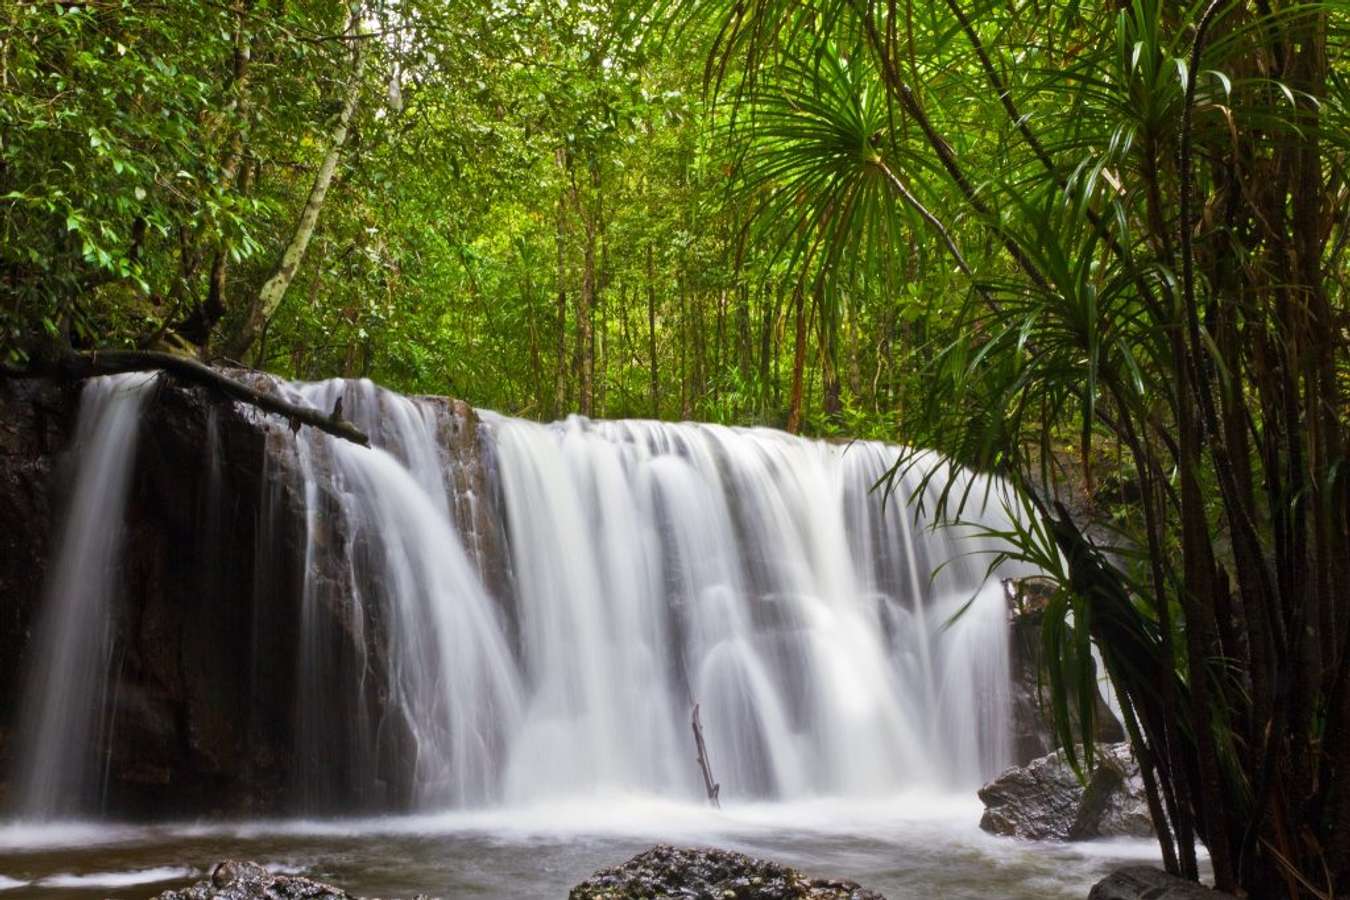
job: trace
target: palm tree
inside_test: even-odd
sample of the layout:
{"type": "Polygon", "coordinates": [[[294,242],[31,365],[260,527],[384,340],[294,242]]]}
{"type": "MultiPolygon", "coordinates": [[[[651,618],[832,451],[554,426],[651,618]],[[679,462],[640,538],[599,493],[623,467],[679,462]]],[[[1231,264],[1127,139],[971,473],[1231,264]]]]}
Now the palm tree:
{"type": "MultiPolygon", "coordinates": [[[[1071,687],[1089,676],[1094,643],[1121,700],[1169,871],[1197,878],[1196,841],[1209,849],[1218,888],[1260,896],[1335,896],[1350,892],[1350,442],[1346,243],[1350,241],[1350,78],[1345,69],[1350,6],[1312,2],[1171,4],[1136,0],[1098,7],[882,0],[652,0],[637,11],[644,29],[708,36],[706,82],[739,160],[728,201],[754,210],[756,238],[775,246],[796,276],[800,335],[807,300],[825,335],[847,302],[895,303],[906,243],[926,247],[926,300],[943,307],[943,334],[900,410],[906,442],[937,448],[957,463],[1004,475],[1036,513],[1031,524],[1007,533],[1009,553],[1039,563],[1059,581],[1055,602],[1067,615],[1047,616],[1054,706],[1062,741],[1091,765],[1092,706],[1070,710],[1071,687]],[[1122,490],[1072,512],[1059,489],[1069,455],[1090,493],[1103,456],[1122,490]],[[1119,536],[1113,553],[1089,536],[1106,525],[1119,536]]],[[[965,498],[950,498],[949,515],[959,516],[965,498]]]]}

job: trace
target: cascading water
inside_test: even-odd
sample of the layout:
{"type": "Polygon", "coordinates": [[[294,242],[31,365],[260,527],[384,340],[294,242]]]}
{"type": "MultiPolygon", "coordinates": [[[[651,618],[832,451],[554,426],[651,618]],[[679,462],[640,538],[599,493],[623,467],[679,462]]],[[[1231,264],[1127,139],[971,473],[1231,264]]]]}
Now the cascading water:
{"type": "MultiPolygon", "coordinates": [[[[490,475],[466,487],[462,417],[440,400],[404,397],[359,380],[316,384],[273,383],[275,389],[324,411],[335,407],[373,437],[369,449],[257,415],[270,431],[253,579],[261,578],[287,489],[304,498],[304,554],[294,714],[296,798],[307,811],[528,804],[568,795],[633,792],[696,800],[703,791],[688,724],[692,706],[700,703],[711,763],[725,798],[788,799],[819,795],[874,796],[911,788],[970,787],[1008,761],[1009,686],[1005,603],[974,538],[953,527],[932,529],[902,501],[916,486],[902,483],[888,504],[871,487],[896,461],[899,449],[876,443],[836,445],[767,430],[638,421],[537,424],[486,413],[471,451],[490,475]],[[503,577],[484,579],[494,552],[503,577]]],[[[108,704],[97,699],[110,667],[99,636],[107,626],[121,518],[145,376],[94,380],[86,389],[80,417],[80,473],[42,630],[44,672],[28,714],[28,765],[19,780],[28,812],[77,810],[87,797],[87,769],[59,754],[87,745],[108,704]]]]}
{"type": "MultiPolygon", "coordinates": [[[[348,782],[373,793],[378,782],[398,781],[406,785],[397,800],[417,806],[479,804],[495,797],[495,767],[518,716],[520,691],[515,667],[498,614],[460,540],[453,515],[451,464],[440,430],[447,425],[428,404],[378,389],[370,381],[286,386],[296,399],[327,410],[341,399],[350,418],[372,435],[379,449],[361,447],[308,429],[297,436],[297,457],[307,496],[307,576],[302,611],[299,737],[303,801],[309,809],[325,809],[335,743],[354,749],[347,758],[359,760],[348,782]],[[321,614],[322,588],[313,574],[323,569],[314,555],[326,552],[346,561],[351,623],[359,631],[369,619],[364,606],[377,610],[387,635],[383,653],[388,713],[374,724],[373,734],[361,734],[361,721],[325,721],[310,699],[332,689],[314,621],[321,614]],[[379,760],[392,754],[404,771],[392,777],[379,760]],[[338,521],[324,522],[323,485],[338,521]]],[[[357,633],[353,643],[364,647],[370,639],[357,633]]]]}
{"type": "Polygon", "coordinates": [[[18,736],[18,811],[27,818],[46,819],[88,810],[97,800],[101,750],[105,745],[110,715],[109,690],[114,686],[111,629],[112,607],[120,581],[116,574],[123,540],[126,499],[134,465],[141,410],[155,380],[153,375],[133,374],[90,380],[82,390],[73,454],[74,483],[34,639],[34,664],[25,698],[18,736]]]}
{"type": "Polygon", "coordinates": [[[912,521],[912,510],[868,490],[895,463],[899,450],[879,444],[830,445],[773,431],[650,422],[592,422],[575,418],[549,426],[491,416],[509,533],[521,635],[525,714],[504,771],[507,798],[522,802],[550,794],[626,788],[695,797],[700,790],[687,723],[692,704],[700,703],[712,764],[726,796],[780,798],[817,794],[875,795],[908,787],[976,785],[1007,760],[1008,698],[1005,610],[999,591],[982,587],[987,561],[962,556],[973,549],[951,529],[932,531],[912,521]],[[947,629],[948,618],[981,590],[967,614],[947,629]],[[931,568],[948,559],[951,563],[932,581],[931,568]]]}

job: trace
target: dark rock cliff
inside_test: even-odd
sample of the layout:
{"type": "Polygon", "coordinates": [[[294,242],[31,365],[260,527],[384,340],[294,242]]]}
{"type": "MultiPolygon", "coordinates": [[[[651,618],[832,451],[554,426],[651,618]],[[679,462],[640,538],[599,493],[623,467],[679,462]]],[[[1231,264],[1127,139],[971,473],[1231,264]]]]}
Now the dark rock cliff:
{"type": "MultiPolygon", "coordinates": [[[[1010,608],[1010,623],[1012,695],[1013,764],[1023,766],[1058,749],[1055,732],[1051,693],[1042,638],[1044,620],[1043,613],[1049,587],[1046,581],[1029,577],[1020,582],[1005,582],[1010,608]]],[[[1095,700],[1095,741],[1102,744],[1122,743],[1126,738],[1123,727],[1099,693],[1095,700]]],[[[1070,697],[1070,709],[1077,709],[1077,700],[1070,697]]]]}
{"type": "MultiPolygon", "coordinates": [[[[384,628],[375,610],[352,610],[349,566],[330,563],[311,573],[309,640],[322,649],[323,678],[333,689],[300,696],[298,674],[305,559],[306,517],[304,487],[292,466],[294,441],[285,422],[162,379],[145,411],[126,517],[127,535],[114,621],[114,669],[109,702],[115,713],[106,751],[105,809],[123,816],[223,813],[255,815],[310,807],[297,762],[296,724],[302,710],[362,731],[397,735],[396,723],[385,723],[383,661],[367,650],[384,628]]],[[[21,696],[36,653],[31,641],[73,471],[69,451],[78,404],[79,387],[43,381],[0,381],[0,809],[6,808],[21,696]]],[[[461,495],[478,500],[457,510],[489,580],[506,578],[473,410],[446,399],[443,421],[461,495]]],[[[388,761],[404,750],[391,738],[384,749],[332,757],[322,794],[349,809],[397,807],[407,793],[388,761]]],[[[319,496],[317,517],[328,540],[342,537],[330,498],[319,496]]]]}
{"type": "MultiPolygon", "coordinates": [[[[13,745],[13,727],[22,694],[22,660],[45,578],[53,529],[53,505],[59,505],[59,490],[55,475],[60,468],[61,452],[70,439],[74,421],[73,411],[78,389],[41,382],[0,380],[0,773],[5,773],[13,745]]],[[[4,774],[0,774],[0,805],[5,802],[4,774]]]]}

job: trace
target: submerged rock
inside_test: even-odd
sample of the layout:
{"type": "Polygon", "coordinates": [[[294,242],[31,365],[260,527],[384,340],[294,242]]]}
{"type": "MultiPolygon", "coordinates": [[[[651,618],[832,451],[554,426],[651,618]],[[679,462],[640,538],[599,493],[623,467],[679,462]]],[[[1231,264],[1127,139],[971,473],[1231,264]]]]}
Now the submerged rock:
{"type": "Polygon", "coordinates": [[[865,889],[851,881],[810,878],[787,866],[729,851],[716,849],[692,849],[658,846],[639,854],[620,866],[602,870],[571,890],[568,900],[627,900],[673,898],[692,900],[885,900],[881,895],[865,889]]]}
{"type": "Polygon", "coordinates": [[[1095,885],[1089,895],[1089,900],[1224,900],[1231,896],[1169,874],[1161,870],[1148,866],[1129,866],[1117,870],[1095,885]]]}
{"type": "MultiPolygon", "coordinates": [[[[165,891],[153,900],[361,900],[341,889],[312,879],[293,875],[274,874],[261,865],[248,861],[227,860],[217,864],[212,871],[211,877],[187,888],[165,891]]],[[[423,894],[413,900],[429,900],[423,894]]]]}
{"type": "Polygon", "coordinates": [[[1060,751],[1007,770],[978,792],[986,808],[979,827],[994,834],[1032,839],[1077,840],[1121,836],[1151,837],[1153,831],[1142,780],[1127,743],[1099,747],[1096,767],[1084,786],[1060,751]]]}

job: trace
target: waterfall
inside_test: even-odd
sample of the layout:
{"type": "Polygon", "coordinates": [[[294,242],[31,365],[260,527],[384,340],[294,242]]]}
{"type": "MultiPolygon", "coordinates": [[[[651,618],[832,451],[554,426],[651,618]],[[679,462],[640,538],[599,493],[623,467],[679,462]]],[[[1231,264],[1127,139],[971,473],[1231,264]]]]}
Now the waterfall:
{"type": "MultiPolygon", "coordinates": [[[[303,599],[298,732],[303,806],[311,811],[327,809],[334,786],[334,761],[343,760],[342,786],[376,806],[387,800],[423,807],[480,804],[496,797],[496,761],[504,754],[504,738],[514,731],[520,700],[517,672],[499,614],[459,536],[452,511],[457,499],[443,430],[461,426],[443,420],[432,404],[378,389],[368,381],[285,386],[295,399],[326,410],[342,398],[347,416],[373,436],[378,449],[362,447],[307,429],[296,435],[296,454],[306,496],[306,580],[303,599]],[[355,647],[369,647],[370,640],[362,631],[373,621],[386,633],[376,661],[362,659],[361,669],[380,663],[389,693],[385,714],[363,731],[369,716],[324,715],[324,705],[315,700],[334,688],[332,667],[315,620],[329,613],[324,604],[348,604],[355,647]],[[345,568],[337,582],[346,590],[336,598],[320,575],[336,558],[345,568]],[[380,784],[399,784],[394,797],[380,797],[380,784]]],[[[349,685],[363,696],[364,670],[349,685]]]]}
{"type": "Polygon", "coordinates": [[[111,717],[109,692],[115,688],[112,630],[113,605],[120,585],[118,570],[125,528],[126,501],[133,471],[141,410],[155,380],[153,375],[132,374],[90,380],[82,389],[71,464],[74,480],[33,641],[33,659],[17,736],[17,809],[28,818],[47,819],[86,810],[97,803],[102,749],[106,746],[111,717]]]}
{"type": "Polygon", "coordinates": [[[983,586],[988,559],[969,557],[974,539],[949,529],[929,530],[900,499],[917,486],[905,483],[887,505],[870,488],[897,460],[899,449],[876,443],[828,444],[768,430],[650,422],[592,422],[578,418],[546,426],[491,415],[521,627],[524,715],[504,769],[506,797],[521,803],[550,794],[625,788],[694,797],[702,790],[693,764],[688,713],[699,702],[712,764],[726,797],[786,798],[814,794],[871,795],[908,788],[974,786],[1008,761],[1008,671],[1005,606],[996,585],[983,586]],[[975,596],[971,609],[949,629],[947,619],[975,596]]]}
{"type": "MultiPolygon", "coordinates": [[[[933,484],[906,477],[885,504],[873,485],[897,462],[900,448],[875,442],[828,443],[763,429],[577,418],[546,425],[461,408],[441,399],[404,397],[363,380],[290,383],[261,378],[259,383],[324,411],[336,408],[373,438],[366,448],[244,409],[267,437],[253,555],[255,572],[233,574],[257,594],[280,559],[287,503],[303,508],[299,592],[268,595],[298,608],[294,711],[293,806],[316,813],[530,804],[562,797],[635,792],[697,801],[704,790],[694,756],[689,713],[699,703],[711,765],[725,801],[833,796],[871,797],[913,789],[968,789],[1006,765],[1010,748],[1007,610],[978,538],[955,526],[931,527],[933,484]]],[[[83,394],[77,439],[78,477],[38,639],[40,672],[27,713],[22,795],[29,813],[86,810],[98,774],[87,762],[108,708],[110,606],[145,376],[90,381],[83,394]]],[[[997,487],[954,471],[957,490],[997,487]]],[[[979,514],[996,526],[1003,515],[996,500],[979,514]]],[[[220,489],[219,460],[213,459],[207,497],[220,489]]],[[[257,681],[257,661],[240,663],[257,681]]]]}

